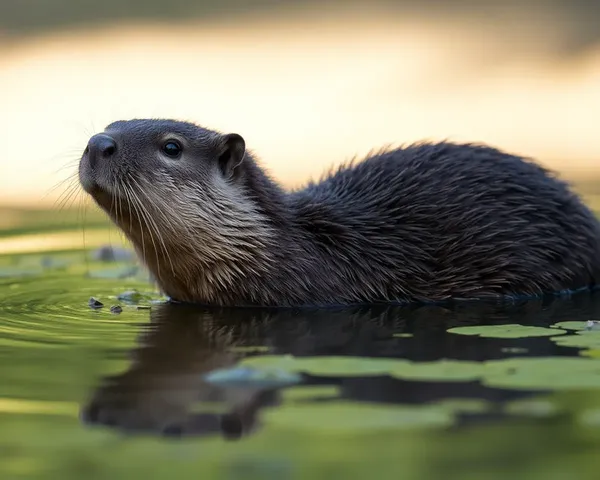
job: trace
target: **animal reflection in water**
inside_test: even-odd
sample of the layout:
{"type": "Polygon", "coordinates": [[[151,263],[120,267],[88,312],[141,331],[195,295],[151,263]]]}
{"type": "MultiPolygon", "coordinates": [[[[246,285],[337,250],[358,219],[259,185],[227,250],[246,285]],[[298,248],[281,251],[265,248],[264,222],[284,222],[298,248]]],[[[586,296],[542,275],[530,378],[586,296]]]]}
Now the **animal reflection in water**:
{"type": "MultiPolygon", "coordinates": [[[[453,307],[425,306],[409,308],[391,307],[310,310],[242,309],[207,309],[186,305],[166,304],[155,307],[133,353],[133,360],[127,371],[104,379],[82,410],[83,423],[110,427],[124,432],[178,436],[197,436],[220,435],[227,439],[238,439],[256,430],[260,424],[260,411],[265,408],[277,408],[281,401],[281,388],[249,387],[223,387],[204,381],[204,375],[212,370],[233,367],[243,354],[236,347],[261,345],[269,348],[269,353],[302,356],[317,356],[321,355],[406,358],[416,361],[432,361],[444,358],[475,361],[506,357],[502,350],[508,343],[500,339],[488,339],[445,333],[448,328],[461,325],[516,323],[545,326],[558,321],[600,318],[600,295],[581,295],[569,298],[507,306],[457,304],[453,307]],[[397,332],[412,332],[412,338],[393,337],[397,332]],[[207,410],[206,405],[219,406],[218,410],[207,410]]],[[[480,398],[497,405],[535,393],[485,387],[476,382],[442,382],[408,381],[387,376],[325,377],[302,375],[302,384],[336,385],[338,389],[338,399],[360,402],[419,404],[449,398],[480,398]]],[[[543,356],[553,355],[560,348],[546,338],[525,339],[528,355],[543,356]]],[[[493,420],[503,416],[497,413],[460,414],[457,425],[493,420]]]]}

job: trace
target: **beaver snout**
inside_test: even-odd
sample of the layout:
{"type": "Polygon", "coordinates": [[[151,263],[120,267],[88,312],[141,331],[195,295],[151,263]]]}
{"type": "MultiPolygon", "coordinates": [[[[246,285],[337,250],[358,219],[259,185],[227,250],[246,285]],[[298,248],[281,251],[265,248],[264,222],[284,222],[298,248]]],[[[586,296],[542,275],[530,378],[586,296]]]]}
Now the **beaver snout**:
{"type": "Polygon", "coordinates": [[[89,165],[93,170],[98,164],[98,162],[109,159],[115,155],[117,151],[117,145],[115,140],[110,136],[106,134],[98,134],[91,137],[84,153],[88,158],[89,165]]]}

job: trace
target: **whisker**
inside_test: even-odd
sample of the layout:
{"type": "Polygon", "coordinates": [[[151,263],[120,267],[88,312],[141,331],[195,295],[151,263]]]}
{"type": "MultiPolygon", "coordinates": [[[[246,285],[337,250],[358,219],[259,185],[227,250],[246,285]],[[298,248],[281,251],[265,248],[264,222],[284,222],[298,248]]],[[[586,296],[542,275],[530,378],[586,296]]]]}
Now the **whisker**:
{"type": "MultiPolygon", "coordinates": [[[[133,185],[129,192],[133,195],[132,196],[139,207],[139,210],[144,220],[145,225],[141,225],[141,229],[145,226],[148,230],[152,244],[153,244],[156,258],[156,263],[159,276],[160,274],[159,248],[158,249],[155,241],[153,231],[155,226],[151,223],[152,220],[145,208],[139,197],[139,195],[133,185]]],[[[158,236],[160,240],[160,232],[156,232],[158,236]]],[[[131,180],[133,179],[129,176],[127,177],[131,180]]],[[[166,253],[166,246],[165,251],[166,253]]]]}
{"type": "Polygon", "coordinates": [[[78,193],[78,189],[79,185],[77,184],[73,184],[66,189],[57,200],[55,203],[56,204],[55,208],[56,208],[60,211],[64,210],[67,206],[72,205],[73,201],[77,198],[76,195],[78,193]]]}
{"type": "MultiPolygon", "coordinates": [[[[166,228],[174,234],[177,234],[177,228],[174,227],[174,223],[172,219],[164,212],[162,207],[154,200],[154,190],[151,188],[147,188],[146,190],[142,190],[142,186],[138,184],[139,188],[143,191],[145,197],[151,205],[153,210],[161,217],[166,228]]],[[[193,234],[189,227],[185,222],[182,222],[177,225],[179,227],[183,227],[190,238],[193,238],[193,234]]],[[[161,202],[163,206],[168,204],[161,202]]]]}
{"type": "MultiPolygon", "coordinates": [[[[151,222],[159,240],[162,245],[162,249],[169,262],[171,266],[172,273],[175,274],[175,271],[173,263],[167,247],[164,241],[163,235],[161,233],[156,220],[152,217],[150,213],[145,206],[144,209],[150,222],[151,222]]],[[[134,178],[130,176],[130,179],[137,188],[138,195],[142,196],[154,207],[153,203],[150,199],[148,195],[145,194],[140,185],[134,178]]],[[[152,208],[153,211],[161,212],[155,208],[152,208]]]]}
{"type": "Polygon", "coordinates": [[[46,199],[49,195],[62,186],[66,183],[72,182],[76,180],[77,172],[72,173],[72,174],[60,181],[49,189],[42,197],[42,199],[46,199]]]}
{"type": "MultiPolygon", "coordinates": [[[[142,248],[142,257],[145,263],[147,263],[146,258],[146,254],[144,236],[144,226],[142,222],[141,217],[139,213],[137,204],[134,201],[130,192],[130,189],[124,187],[123,191],[127,199],[130,210],[134,212],[138,218],[138,220],[140,227],[141,238],[142,248]]],[[[131,219],[132,215],[130,213],[130,226],[131,224],[131,219]]]]}
{"type": "Polygon", "coordinates": [[[78,216],[82,216],[81,226],[82,224],[82,237],[84,252],[84,256],[86,264],[86,268],[89,272],[89,266],[87,256],[86,231],[86,225],[87,219],[86,215],[87,211],[87,206],[84,200],[83,192],[80,191],[79,199],[80,199],[79,205],[78,216]]]}
{"type": "MultiPolygon", "coordinates": [[[[56,174],[61,172],[66,169],[70,169],[75,167],[79,164],[80,160],[80,156],[71,160],[68,160],[65,164],[58,168],[52,173],[56,174]]],[[[77,170],[76,173],[78,173],[77,170]]]]}

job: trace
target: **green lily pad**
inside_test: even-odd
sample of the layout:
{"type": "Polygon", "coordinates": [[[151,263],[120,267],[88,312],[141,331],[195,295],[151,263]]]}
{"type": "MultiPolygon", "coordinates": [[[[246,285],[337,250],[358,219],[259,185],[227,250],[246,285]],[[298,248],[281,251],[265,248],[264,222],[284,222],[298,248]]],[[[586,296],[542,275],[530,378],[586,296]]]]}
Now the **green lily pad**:
{"type": "Polygon", "coordinates": [[[519,400],[511,402],[505,405],[504,410],[507,413],[513,415],[522,415],[536,417],[547,417],[555,414],[558,410],[556,405],[548,400],[542,399],[526,399],[524,400],[519,400]]]}
{"type": "Polygon", "coordinates": [[[596,408],[597,409],[589,409],[585,410],[578,415],[578,419],[579,423],[589,427],[600,427],[600,409],[596,408]]]}
{"type": "Polygon", "coordinates": [[[448,330],[451,333],[466,335],[474,335],[486,338],[515,338],[538,337],[551,336],[567,332],[551,328],[529,326],[525,326],[517,324],[506,324],[504,325],[489,325],[477,326],[455,327],[448,330]]]}
{"type": "Polygon", "coordinates": [[[580,355],[587,357],[596,358],[600,358],[600,349],[588,349],[590,350],[585,350],[581,352],[580,351],[580,355]]]}
{"type": "Polygon", "coordinates": [[[432,362],[413,362],[403,359],[347,357],[301,357],[265,355],[250,357],[242,360],[241,364],[257,368],[275,367],[292,372],[302,372],[320,376],[362,376],[385,375],[411,380],[436,381],[475,381],[481,376],[484,366],[481,362],[473,362],[454,360],[443,360],[432,362]]]}
{"type": "Polygon", "coordinates": [[[401,338],[412,338],[414,335],[411,333],[397,333],[392,335],[394,336],[392,337],[401,338]]]}
{"type": "Polygon", "coordinates": [[[588,331],[582,330],[573,335],[554,337],[549,339],[560,346],[593,349],[600,349],[600,331],[588,331]]]}
{"type": "Polygon", "coordinates": [[[586,330],[587,328],[587,322],[579,321],[562,321],[564,322],[559,322],[552,325],[551,326],[551,327],[569,330],[586,330]]]}
{"type": "Polygon", "coordinates": [[[340,390],[338,386],[332,385],[299,385],[301,386],[296,386],[283,390],[282,397],[284,401],[307,401],[328,398],[336,398],[340,396],[340,390]]]}
{"type": "Polygon", "coordinates": [[[431,362],[403,362],[392,368],[390,374],[395,377],[412,380],[435,381],[474,381],[479,379],[484,369],[484,365],[480,362],[476,362],[452,360],[443,360],[431,362]]]}
{"type": "Polygon", "coordinates": [[[525,358],[512,358],[485,362],[485,368],[481,380],[484,385],[499,388],[534,390],[594,389],[600,388],[600,361],[578,357],[527,357],[525,358]]]}
{"type": "Polygon", "coordinates": [[[266,355],[264,356],[255,356],[244,359],[241,364],[258,368],[269,367],[275,367],[294,372],[304,372],[321,376],[361,376],[384,375],[388,374],[394,368],[410,363],[408,360],[398,359],[374,358],[322,356],[314,357],[301,357],[266,355]]]}
{"type": "Polygon", "coordinates": [[[233,368],[213,370],[204,376],[205,381],[223,386],[242,387],[271,388],[278,388],[298,383],[302,380],[298,374],[275,368],[266,368],[260,369],[238,366],[233,368]]]}
{"type": "Polygon", "coordinates": [[[462,413],[484,413],[490,411],[492,404],[483,399],[453,398],[449,398],[427,404],[432,406],[434,405],[444,409],[455,414],[462,413]]]}
{"type": "Polygon", "coordinates": [[[264,424],[323,433],[354,434],[364,431],[372,432],[379,430],[407,430],[437,428],[450,426],[454,423],[455,417],[452,412],[434,405],[419,406],[405,405],[392,406],[382,405],[359,404],[340,401],[315,404],[311,403],[292,403],[276,409],[268,409],[263,412],[264,424]]]}

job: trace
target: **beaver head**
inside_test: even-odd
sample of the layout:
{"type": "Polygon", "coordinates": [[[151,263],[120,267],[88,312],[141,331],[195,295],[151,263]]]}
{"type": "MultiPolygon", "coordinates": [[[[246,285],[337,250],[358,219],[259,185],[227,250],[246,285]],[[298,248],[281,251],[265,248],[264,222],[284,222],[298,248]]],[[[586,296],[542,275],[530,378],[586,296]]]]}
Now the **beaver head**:
{"type": "Polygon", "coordinates": [[[252,190],[258,168],[246,148],[244,139],[238,133],[222,134],[190,123],[171,120],[136,119],[111,123],[103,132],[91,137],[79,164],[79,178],[84,189],[127,236],[166,294],[183,301],[201,298],[209,302],[216,301],[217,290],[223,291],[252,273],[256,274],[270,266],[272,259],[268,252],[274,232],[271,219],[252,190]]]}

